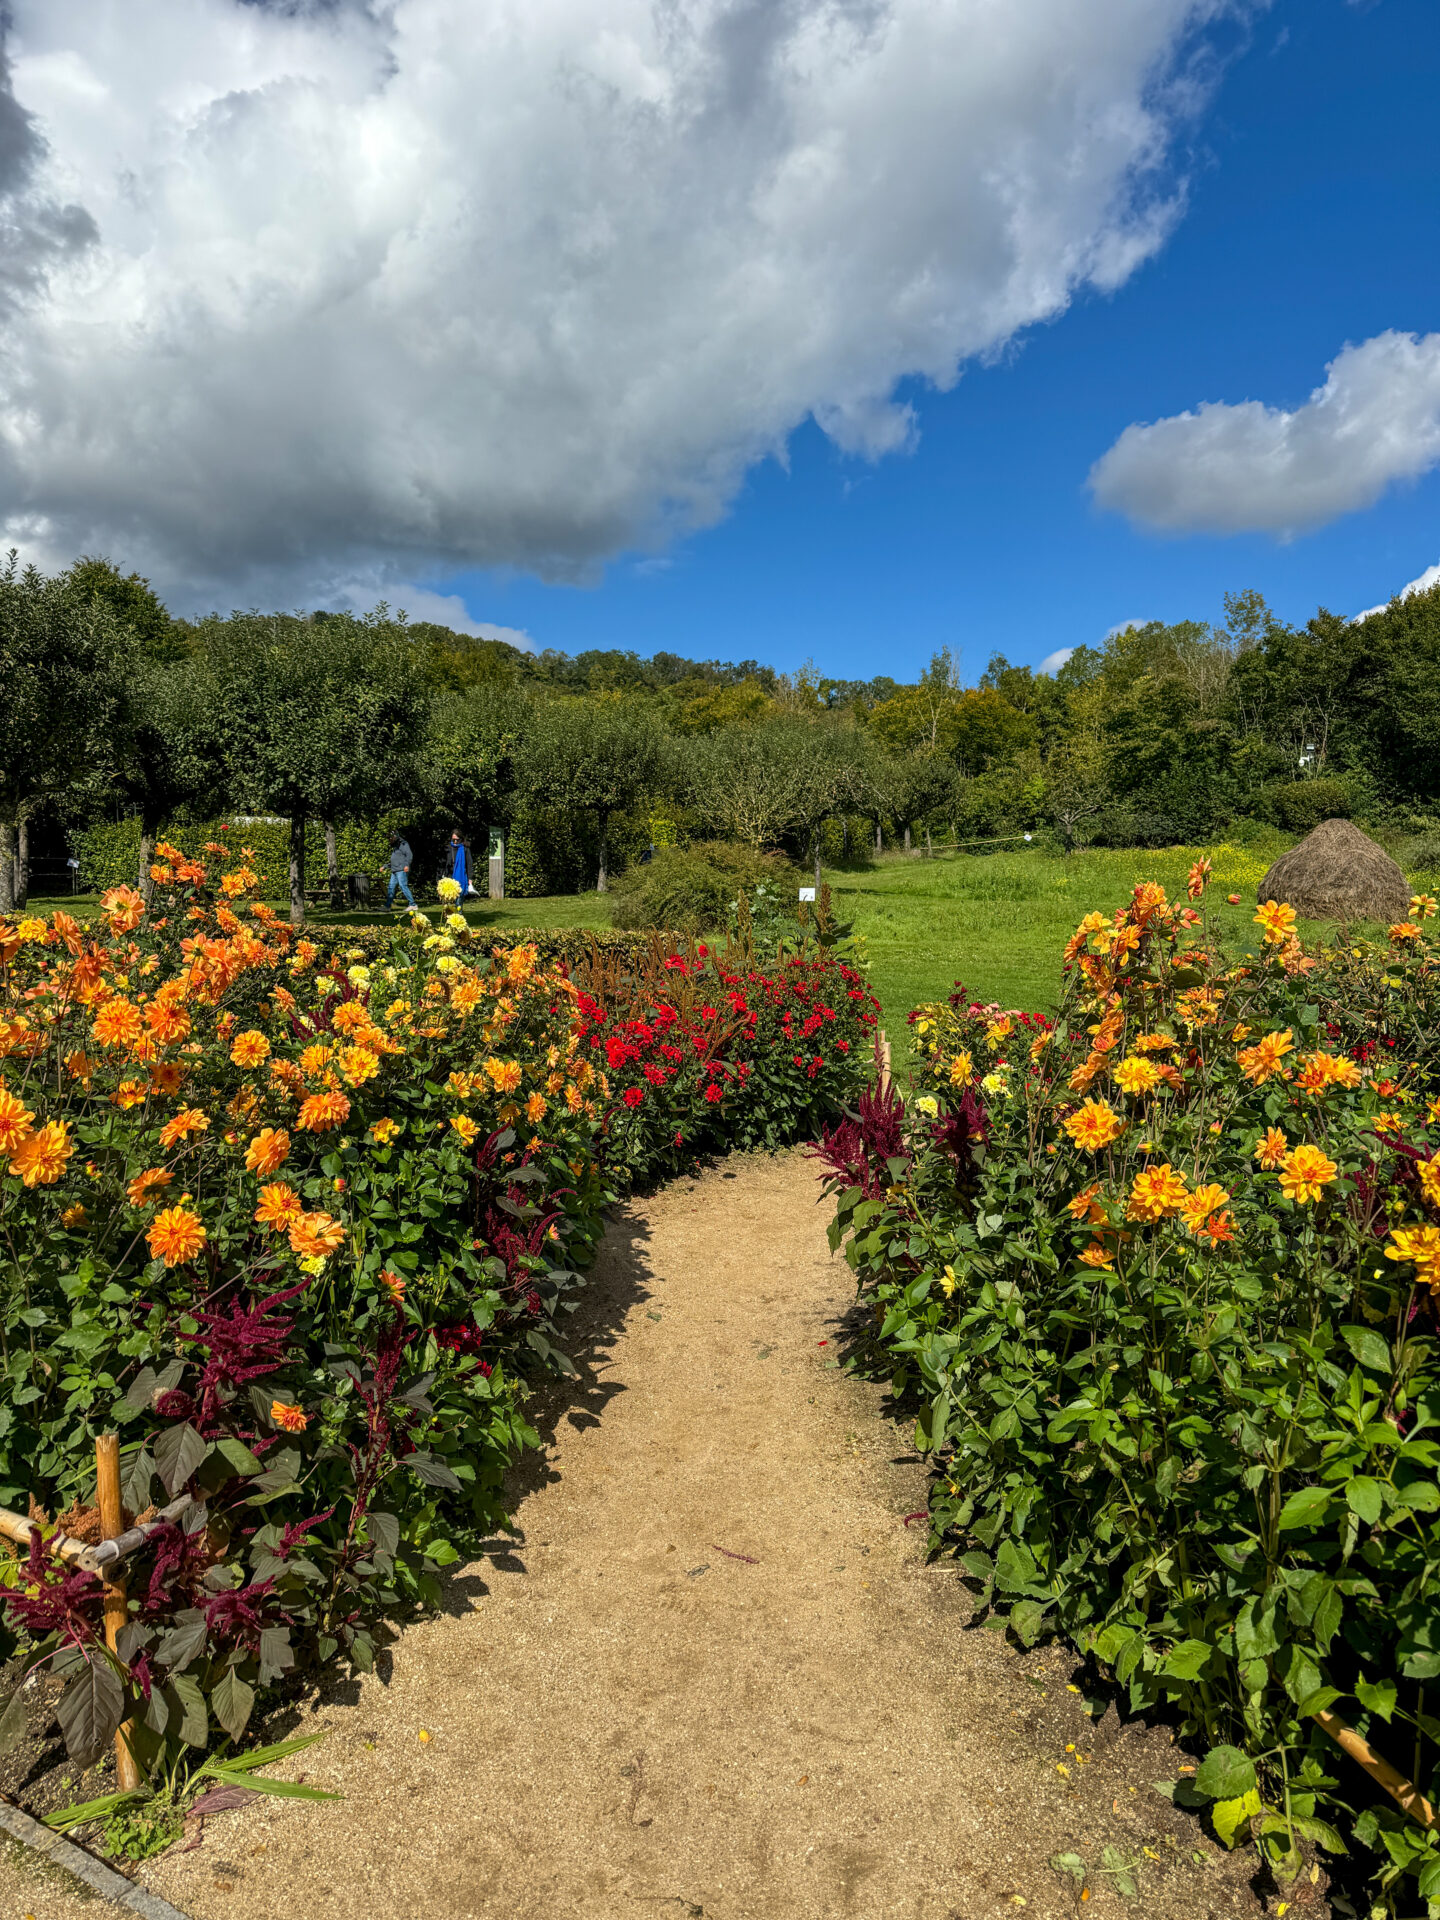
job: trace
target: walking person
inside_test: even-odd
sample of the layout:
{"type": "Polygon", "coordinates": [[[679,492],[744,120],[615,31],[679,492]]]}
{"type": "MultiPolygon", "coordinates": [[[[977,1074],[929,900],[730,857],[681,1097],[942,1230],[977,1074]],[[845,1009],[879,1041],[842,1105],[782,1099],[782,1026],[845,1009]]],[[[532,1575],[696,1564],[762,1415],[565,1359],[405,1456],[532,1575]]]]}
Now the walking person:
{"type": "Polygon", "coordinates": [[[418,911],[408,878],[413,855],[409,844],[400,835],[393,833],[389,837],[390,850],[387,901],[393,906],[397,886],[402,892],[412,911],[418,911]]]}

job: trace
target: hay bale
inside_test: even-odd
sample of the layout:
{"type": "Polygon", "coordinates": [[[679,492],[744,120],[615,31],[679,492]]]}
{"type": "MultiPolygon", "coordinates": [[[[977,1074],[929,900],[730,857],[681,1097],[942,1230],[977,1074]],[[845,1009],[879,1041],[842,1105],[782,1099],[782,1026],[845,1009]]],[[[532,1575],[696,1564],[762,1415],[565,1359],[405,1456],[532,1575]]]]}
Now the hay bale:
{"type": "Polygon", "coordinates": [[[1257,902],[1287,902],[1303,917],[1313,919],[1398,921],[1407,917],[1410,885],[1398,865],[1375,843],[1348,820],[1333,817],[1322,822],[1270,867],[1257,889],[1257,902]]]}

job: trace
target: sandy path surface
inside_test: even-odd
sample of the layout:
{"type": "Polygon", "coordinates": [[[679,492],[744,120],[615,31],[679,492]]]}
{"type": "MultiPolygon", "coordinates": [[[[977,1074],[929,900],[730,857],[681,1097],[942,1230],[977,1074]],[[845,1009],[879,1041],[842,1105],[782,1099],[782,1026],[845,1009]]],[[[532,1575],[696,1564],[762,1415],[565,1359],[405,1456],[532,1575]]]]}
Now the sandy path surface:
{"type": "MultiPolygon", "coordinates": [[[[793,1156],[739,1159],[624,1210],[611,1229],[575,1332],[582,1386],[553,1407],[553,1440],[517,1511],[523,1537],[454,1580],[452,1612],[407,1629],[377,1673],[301,1722],[330,1729],[304,1777],[344,1791],[341,1804],[260,1801],[210,1822],[202,1847],[152,1864],[145,1881],[197,1920],[347,1920],[355,1914],[519,1920],[862,1915],[871,1920],[961,1920],[1024,1912],[1033,1920],[1124,1912],[1174,1920],[1260,1913],[1245,1859],[1222,1854],[1149,1786],[1181,1761],[1164,1733],[1089,1718],[1062,1653],[1017,1654],[993,1633],[968,1629],[969,1602],[950,1569],[925,1567],[922,1526],[903,1523],[924,1501],[925,1476],[877,1389],[836,1368],[836,1338],[853,1298],[846,1267],[829,1257],[812,1166],[793,1156]],[[1106,1844],[1135,1866],[1141,1899],[1124,1903],[1098,1871],[1088,1901],[1048,1860],[1067,1851],[1099,1868],[1106,1844]]],[[[32,1887],[10,1912],[70,1920],[32,1887]]],[[[1291,1895],[1293,1913],[1323,1911],[1318,1886],[1291,1895]]]]}

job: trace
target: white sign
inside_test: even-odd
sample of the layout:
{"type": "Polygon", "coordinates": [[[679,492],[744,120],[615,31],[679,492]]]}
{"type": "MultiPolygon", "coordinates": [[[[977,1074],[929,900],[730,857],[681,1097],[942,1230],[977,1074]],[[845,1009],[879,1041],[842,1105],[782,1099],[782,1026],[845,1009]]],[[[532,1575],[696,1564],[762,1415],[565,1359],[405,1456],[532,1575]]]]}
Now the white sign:
{"type": "Polygon", "coordinates": [[[798,891],[798,899],[802,902],[814,902],[816,898],[816,889],[813,887],[801,887],[798,891]]]}

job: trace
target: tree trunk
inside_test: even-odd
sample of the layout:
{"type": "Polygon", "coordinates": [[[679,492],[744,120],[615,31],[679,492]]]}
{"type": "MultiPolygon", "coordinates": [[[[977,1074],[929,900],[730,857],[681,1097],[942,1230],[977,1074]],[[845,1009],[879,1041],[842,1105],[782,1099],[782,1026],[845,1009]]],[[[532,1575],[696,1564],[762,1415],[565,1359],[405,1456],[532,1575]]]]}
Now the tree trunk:
{"type": "Polygon", "coordinates": [[[926,857],[929,858],[933,857],[933,842],[930,828],[928,824],[925,830],[926,850],[926,857]]]}
{"type": "Polygon", "coordinates": [[[155,858],[155,850],[159,821],[153,810],[142,808],[137,881],[139,891],[148,908],[153,895],[154,885],[150,871],[155,858]]]}
{"type": "Polygon", "coordinates": [[[842,816],[842,858],[848,858],[848,816],[842,816]]]}
{"type": "Polygon", "coordinates": [[[16,904],[15,893],[15,833],[13,820],[0,818],[0,913],[7,913],[13,910],[16,904]]]}
{"type": "Polygon", "coordinates": [[[598,815],[599,833],[599,865],[596,891],[600,894],[607,893],[608,883],[608,812],[602,811],[598,815]]]}
{"type": "Polygon", "coordinates": [[[903,845],[904,851],[907,855],[911,853],[912,849],[912,838],[910,826],[908,824],[904,827],[903,834],[903,845]]]}
{"type": "Polygon", "coordinates": [[[30,879],[29,838],[28,815],[22,815],[18,823],[15,868],[15,905],[22,908],[27,902],[30,879]]]}
{"type": "Polygon", "coordinates": [[[305,922],[305,837],[306,819],[304,813],[299,810],[292,812],[290,824],[290,853],[289,872],[290,894],[290,921],[293,926],[302,926],[305,922]]]}
{"type": "Polygon", "coordinates": [[[332,818],[324,821],[326,857],[327,883],[330,892],[332,908],[338,911],[346,904],[342,890],[338,866],[336,826],[332,818]]]}
{"type": "Polygon", "coordinates": [[[821,836],[821,828],[817,826],[814,836],[814,881],[818,899],[819,890],[822,884],[821,836]]]}
{"type": "Polygon", "coordinates": [[[883,851],[883,840],[881,823],[877,817],[875,824],[875,836],[874,838],[875,850],[878,854],[883,851]]]}

